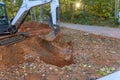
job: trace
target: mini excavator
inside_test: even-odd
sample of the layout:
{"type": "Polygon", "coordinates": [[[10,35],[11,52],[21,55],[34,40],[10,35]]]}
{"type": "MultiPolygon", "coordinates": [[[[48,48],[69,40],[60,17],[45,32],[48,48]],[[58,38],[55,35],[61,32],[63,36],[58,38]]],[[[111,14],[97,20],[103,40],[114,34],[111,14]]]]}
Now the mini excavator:
{"type": "Polygon", "coordinates": [[[55,39],[57,35],[60,30],[59,25],[60,20],[59,15],[59,1],[57,0],[23,0],[23,2],[19,10],[14,18],[10,21],[9,22],[8,17],[5,3],[4,2],[0,2],[0,46],[5,45],[9,45],[23,40],[30,35],[29,34],[29,33],[25,32],[21,32],[17,31],[19,30],[21,26],[24,22],[27,16],[28,15],[31,8],[42,5],[50,3],[48,4],[50,4],[51,12],[50,20],[50,24],[49,24],[52,30],[53,31],[43,37],[43,39],[49,40],[50,41],[55,39]]]}

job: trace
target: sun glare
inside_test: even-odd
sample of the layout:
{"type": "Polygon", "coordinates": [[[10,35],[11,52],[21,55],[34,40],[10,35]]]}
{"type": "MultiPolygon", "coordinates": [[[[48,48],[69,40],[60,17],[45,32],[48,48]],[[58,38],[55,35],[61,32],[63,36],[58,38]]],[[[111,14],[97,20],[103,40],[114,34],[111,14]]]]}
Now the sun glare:
{"type": "Polygon", "coordinates": [[[80,7],[80,3],[76,3],[76,8],[79,8],[80,7]]]}

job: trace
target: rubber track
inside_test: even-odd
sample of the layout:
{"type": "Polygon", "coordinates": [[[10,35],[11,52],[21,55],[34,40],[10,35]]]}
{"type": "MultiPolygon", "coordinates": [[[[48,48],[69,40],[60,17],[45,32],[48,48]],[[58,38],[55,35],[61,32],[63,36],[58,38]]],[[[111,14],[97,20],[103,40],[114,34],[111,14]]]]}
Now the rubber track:
{"type": "Polygon", "coordinates": [[[17,35],[13,35],[0,39],[0,46],[6,45],[10,45],[24,40],[27,36],[23,34],[15,34],[17,35]]]}

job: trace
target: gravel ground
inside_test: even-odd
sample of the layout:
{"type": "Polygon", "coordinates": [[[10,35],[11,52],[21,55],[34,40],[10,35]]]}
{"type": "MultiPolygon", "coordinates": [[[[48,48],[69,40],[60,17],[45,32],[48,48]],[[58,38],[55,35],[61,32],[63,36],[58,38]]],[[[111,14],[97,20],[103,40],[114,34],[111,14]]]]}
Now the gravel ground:
{"type": "Polygon", "coordinates": [[[120,43],[119,39],[103,36],[87,33],[82,31],[64,28],[62,28],[61,32],[62,30],[63,37],[61,40],[62,43],[71,42],[73,46],[74,55],[73,53],[74,59],[74,63],[70,65],[62,67],[54,66],[56,65],[47,64],[39,59],[41,57],[35,56],[31,57],[27,60],[22,63],[15,65],[10,66],[7,68],[0,71],[0,80],[96,80],[96,78],[99,78],[103,76],[107,75],[111,73],[119,70],[120,62],[119,57],[120,59],[120,43]]]}

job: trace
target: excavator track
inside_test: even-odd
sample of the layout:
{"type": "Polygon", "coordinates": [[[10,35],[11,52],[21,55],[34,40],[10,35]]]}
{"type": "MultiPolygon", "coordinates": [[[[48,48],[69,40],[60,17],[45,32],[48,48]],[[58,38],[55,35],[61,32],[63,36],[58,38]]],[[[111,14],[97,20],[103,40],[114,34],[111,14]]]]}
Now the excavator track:
{"type": "Polygon", "coordinates": [[[25,32],[19,32],[21,33],[12,34],[14,35],[9,35],[1,37],[0,38],[0,46],[9,45],[22,41],[28,37],[29,35],[29,33],[25,32]]]}

